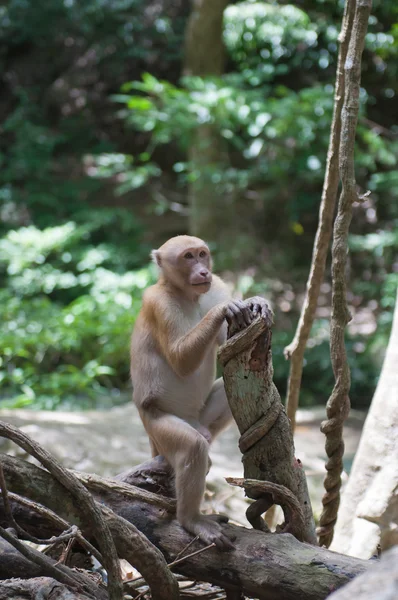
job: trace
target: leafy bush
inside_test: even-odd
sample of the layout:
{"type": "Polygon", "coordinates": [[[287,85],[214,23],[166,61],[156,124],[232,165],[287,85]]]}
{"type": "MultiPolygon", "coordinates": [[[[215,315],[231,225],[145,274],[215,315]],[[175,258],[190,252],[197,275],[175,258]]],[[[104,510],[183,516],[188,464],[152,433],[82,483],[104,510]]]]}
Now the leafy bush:
{"type": "MultiPolygon", "coordinates": [[[[153,272],[148,268],[120,273],[117,248],[106,244],[95,245],[91,242],[97,230],[91,226],[80,226],[70,222],[57,227],[40,230],[33,226],[11,231],[0,241],[0,274],[4,287],[0,295],[0,320],[4,323],[0,340],[0,387],[5,398],[12,398],[13,405],[32,404],[37,407],[51,408],[66,401],[84,403],[90,398],[96,403],[112,393],[119,395],[119,389],[126,387],[128,380],[128,361],[129,336],[140,305],[141,292],[152,280],[153,272]]],[[[142,255],[137,248],[135,260],[142,255]]]]}

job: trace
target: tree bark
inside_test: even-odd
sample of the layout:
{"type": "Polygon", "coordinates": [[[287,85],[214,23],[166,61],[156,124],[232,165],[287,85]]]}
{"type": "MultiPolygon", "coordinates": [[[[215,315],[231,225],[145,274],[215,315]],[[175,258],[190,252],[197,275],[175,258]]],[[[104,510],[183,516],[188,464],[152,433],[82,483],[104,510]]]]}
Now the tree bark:
{"type": "MultiPolygon", "coordinates": [[[[68,494],[75,509],[79,514],[80,529],[89,531],[101,551],[101,562],[108,574],[108,583],[107,590],[110,600],[117,600],[119,593],[123,596],[123,591],[119,558],[125,558],[142,573],[151,587],[153,600],[176,600],[179,596],[177,582],[165,563],[163,556],[148,540],[142,533],[131,524],[116,516],[112,511],[98,504],[77,477],[63,467],[42,447],[19,429],[0,421],[0,435],[16,443],[48,469],[49,474],[63,492],[68,494]],[[119,575],[117,586],[110,586],[110,568],[119,575]],[[107,538],[101,536],[101,532],[106,531],[107,538]]],[[[76,578],[70,569],[64,569],[62,565],[53,565],[42,553],[36,553],[23,544],[8,531],[0,528],[0,535],[29,559],[42,567],[43,574],[50,576],[71,587],[81,587],[81,582],[74,581],[76,578]]],[[[7,511],[8,488],[5,476],[6,457],[4,455],[1,464],[2,499],[5,504],[6,523],[14,527],[21,534],[19,523],[7,511]]],[[[90,579],[84,587],[90,587],[90,579]]],[[[39,503],[49,505],[42,499],[39,503]]],[[[29,493],[25,493],[24,496],[29,497],[29,493]]],[[[40,531],[38,537],[43,538],[40,531]]],[[[28,478],[27,484],[32,484],[28,478]]],[[[148,492],[141,491],[141,495],[148,492]]],[[[61,497],[58,502],[62,503],[61,497]]]]}
{"type": "MultiPolygon", "coordinates": [[[[195,129],[192,142],[188,151],[188,160],[191,166],[191,173],[194,179],[189,185],[189,200],[190,212],[189,225],[190,233],[199,237],[212,241],[216,240],[225,227],[227,197],[218,193],[212,178],[213,170],[221,168],[222,156],[222,139],[213,124],[204,123],[195,129]]],[[[230,0],[193,0],[191,13],[187,25],[185,39],[185,55],[183,75],[203,77],[222,75],[224,71],[225,53],[222,35],[223,25],[223,13],[230,0]]]]}
{"type": "Polygon", "coordinates": [[[315,239],[310,272],[307,283],[306,293],[294,339],[284,350],[285,358],[291,360],[286,401],[286,410],[294,434],[296,414],[299,403],[299,396],[302,376],[304,353],[314,320],[320,289],[324,276],[326,261],[332,230],[332,226],[339,182],[338,157],[341,129],[341,113],[343,104],[345,84],[344,79],[344,64],[347,56],[348,46],[355,8],[355,0],[347,0],[339,38],[340,44],[336,74],[333,115],[322,195],[319,211],[319,221],[315,239]]]}
{"type": "Polygon", "coordinates": [[[349,479],[343,495],[336,526],[336,530],[332,548],[350,555],[367,558],[376,553],[379,545],[383,551],[398,542],[398,369],[398,296],[397,296],[392,329],[380,378],[364,427],[349,479]]]}
{"type": "MultiPolygon", "coordinates": [[[[241,434],[239,446],[243,454],[244,476],[247,479],[270,482],[286,488],[292,492],[299,502],[303,516],[303,529],[297,537],[310,543],[317,543],[311,505],[301,462],[295,459],[292,432],[278,392],[273,382],[273,375],[270,322],[265,319],[257,319],[248,328],[229,339],[219,351],[219,359],[223,367],[223,374],[226,392],[233,416],[241,434]]],[[[257,501],[248,509],[247,516],[252,525],[265,526],[258,518],[275,503],[272,493],[261,494],[251,486],[250,490],[246,485],[246,494],[257,501]]]]}
{"type": "Polygon", "coordinates": [[[37,578],[25,580],[23,579],[14,579],[10,581],[4,581],[0,582],[0,600],[40,600],[93,600],[89,596],[76,592],[71,592],[69,588],[55,580],[47,577],[37,577],[37,578]]]}
{"type": "Polygon", "coordinates": [[[335,380],[335,385],[326,406],[327,419],[320,428],[326,436],[325,448],[328,458],[326,466],[327,473],[324,483],[326,492],[322,499],[323,507],[320,519],[319,538],[320,544],[329,546],[333,538],[333,533],[340,501],[341,474],[343,467],[344,444],[343,439],[343,424],[349,413],[350,407],[349,393],[350,387],[350,371],[347,359],[344,337],[346,326],[351,318],[348,310],[346,294],[346,278],[349,229],[352,217],[352,204],[359,199],[356,190],[354,159],[355,138],[359,109],[359,102],[362,55],[371,7],[371,0],[356,0],[356,7],[345,66],[345,94],[342,112],[341,139],[339,157],[339,167],[342,186],[337,215],[334,223],[332,254],[332,310],[330,330],[330,347],[331,359],[335,380]]]}
{"type": "MultiPolygon", "coordinates": [[[[221,553],[212,548],[190,557],[175,566],[175,570],[189,577],[210,582],[232,590],[241,589],[246,595],[265,600],[324,600],[328,594],[368,568],[368,562],[343,556],[311,545],[300,543],[291,534],[269,534],[228,524],[225,528],[228,534],[236,535],[236,551],[221,553]]],[[[121,517],[138,527],[163,554],[170,563],[193,538],[174,519],[174,501],[116,481],[105,480],[100,477],[74,473],[97,500],[115,540],[119,556],[125,556],[115,533],[114,520],[121,517]]],[[[14,492],[46,505],[71,522],[81,526],[79,511],[71,495],[44,470],[22,460],[2,454],[1,459],[8,488],[14,492]]],[[[32,533],[47,532],[49,525],[38,515],[15,504],[15,518],[32,533]]],[[[190,547],[189,553],[204,547],[198,541],[190,547]]],[[[89,537],[90,531],[84,530],[85,537],[89,537]]],[[[5,518],[0,510],[0,522],[5,518]]]]}

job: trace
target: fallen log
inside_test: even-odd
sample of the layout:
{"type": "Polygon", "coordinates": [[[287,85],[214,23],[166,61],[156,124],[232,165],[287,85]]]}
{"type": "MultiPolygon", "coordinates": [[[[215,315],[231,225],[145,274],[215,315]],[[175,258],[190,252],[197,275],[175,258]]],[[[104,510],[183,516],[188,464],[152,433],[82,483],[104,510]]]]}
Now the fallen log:
{"type": "MultiPolygon", "coordinates": [[[[133,524],[118,516],[110,509],[99,504],[85,486],[72,472],[67,470],[43,448],[20,430],[0,421],[0,435],[13,441],[46,467],[48,474],[58,487],[58,498],[62,505],[62,497],[67,493],[79,515],[78,519],[81,530],[87,530],[100,551],[100,556],[94,546],[91,552],[100,558],[100,562],[107,572],[107,593],[112,600],[120,600],[124,597],[119,558],[124,558],[142,574],[149,584],[153,600],[175,600],[179,598],[178,583],[168,567],[162,554],[133,524]]],[[[42,567],[43,574],[52,577],[70,587],[86,593],[87,587],[92,588],[91,582],[87,581],[83,587],[77,580],[76,574],[69,569],[65,573],[61,565],[52,565],[42,553],[35,554],[12,533],[5,528],[0,527],[0,536],[13,546],[26,557],[42,567]]],[[[6,521],[21,538],[31,540],[31,534],[16,521],[9,504],[8,485],[4,476],[3,463],[0,459],[0,481],[6,521]]],[[[80,533],[69,531],[68,536],[70,540],[70,535],[84,543],[80,533]]],[[[95,589],[93,598],[98,598],[102,595],[95,589]]],[[[47,505],[44,492],[44,500],[39,500],[40,504],[47,505]]],[[[37,544],[41,535],[33,536],[37,544]]],[[[31,486],[32,482],[28,480],[27,485],[31,486]]],[[[140,490],[139,494],[147,494],[140,490]]],[[[29,497],[29,493],[21,495],[29,497]]]]}
{"type": "MultiPolygon", "coordinates": [[[[345,556],[314,546],[299,542],[291,534],[271,534],[227,524],[225,528],[228,535],[236,536],[235,551],[222,553],[212,548],[183,560],[174,566],[175,571],[194,579],[207,581],[230,590],[239,589],[249,596],[263,600],[271,598],[275,600],[324,600],[330,593],[365,571],[370,564],[365,561],[345,556]]],[[[118,543],[112,511],[137,527],[163,554],[170,564],[193,539],[177,522],[174,515],[175,501],[119,481],[104,479],[94,475],[74,473],[97,500],[118,548],[118,543]]],[[[80,521],[79,512],[71,495],[43,469],[19,459],[4,455],[0,455],[8,490],[45,505],[70,522],[82,528],[83,534],[90,539],[90,533],[80,521]]],[[[54,526],[46,523],[44,517],[13,502],[14,515],[22,527],[34,535],[47,535],[54,526]]],[[[196,540],[189,548],[189,554],[203,548],[202,544],[196,540]]],[[[4,524],[5,515],[0,505],[0,522],[4,524]]],[[[136,479],[143,478],[142,464],[136,479]]],[[[134,472],[129,479],[134,480],[134,472]]]]}
{"type": "Polygon", "coordinates": [[[71,592],[69,588],[49,577],[39,577],[27,580],[21,579],[13,579],[0,582],[0,600],[19,600],[31,598],[36,599],[43,598],[41,599],[52,598],[58,600],[92,600],[89,597],[78,592],[71,592]]]}

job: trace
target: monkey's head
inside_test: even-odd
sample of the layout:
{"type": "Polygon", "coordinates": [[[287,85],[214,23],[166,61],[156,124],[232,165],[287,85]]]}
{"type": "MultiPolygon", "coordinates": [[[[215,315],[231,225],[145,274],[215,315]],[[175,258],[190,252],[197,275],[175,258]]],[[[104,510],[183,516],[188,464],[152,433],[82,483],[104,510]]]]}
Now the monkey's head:
{"type": "Polygon", "coordinates": [[[211,288],[212,274],[212,263],[210,251],[206,243],[202,240],[192,236],[180,235],[170,239],[158,249],[152,251],[151,255],[153,260],[158,266],[164,279],[189,295],[199,295],[207,292],[211,288]]]}

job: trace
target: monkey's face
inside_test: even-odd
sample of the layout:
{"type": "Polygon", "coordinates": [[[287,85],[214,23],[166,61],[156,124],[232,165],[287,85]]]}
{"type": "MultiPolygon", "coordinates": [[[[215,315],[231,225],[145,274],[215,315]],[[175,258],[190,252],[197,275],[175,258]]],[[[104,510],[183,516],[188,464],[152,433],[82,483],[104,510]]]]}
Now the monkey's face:
{"type": "Polygon", "coordinates": [[[209,248],[201,239],[191,236],[177,236],[169,240],[158,250],[153,252],[152,255],[161,269],[165,278],[183,291],[196,296],[206,293],[210,289],[212,280],[212,262],[209,248]]]}
{"type": "Polygon", "coordinates": [[[194,289],[196,293],[201,294],[205,293],[210,289],[212,280],[211,265],[210,253],[207,247],[203,246],[199,248],[190,248],[185,251],[180,258],[182,270],[186,276],[186,280],[194,289]]]}

